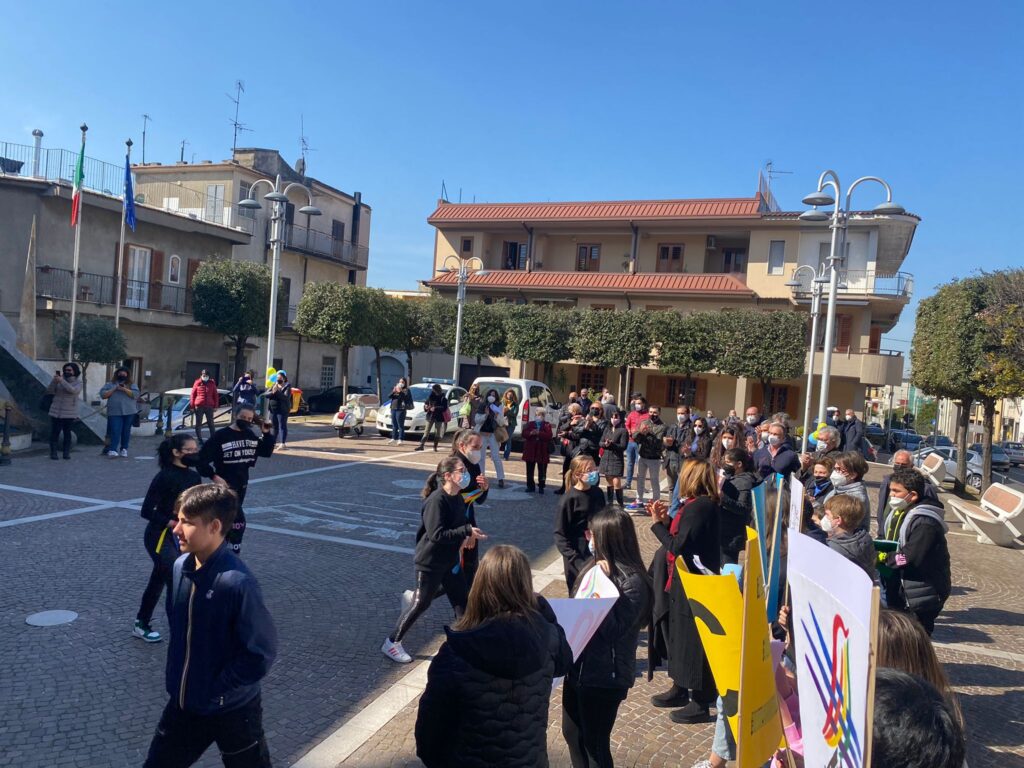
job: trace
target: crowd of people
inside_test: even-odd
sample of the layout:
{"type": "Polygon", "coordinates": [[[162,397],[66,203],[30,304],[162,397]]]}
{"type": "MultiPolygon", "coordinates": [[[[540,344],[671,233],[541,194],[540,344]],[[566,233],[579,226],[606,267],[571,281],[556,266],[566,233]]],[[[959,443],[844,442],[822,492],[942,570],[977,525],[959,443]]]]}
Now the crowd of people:
{"type": "MultiPolygon", "coordinates": [[[[799,453],[786,413],[764,417],[756,405],[720,420],[680,405],[670,425],[661,420],[661,409],[636,394],[624,412],[609,394],[573,393],[554,426],[537,407],[522,432],[527,492],[544,494],[552,454],[562,454],[553,536],[570,596],[594,568],[613,581],[621,597],[576,659],[550,605],[533,590],[530,563],[520,548],[499,542],[480,555],[488,536],[477,520],[477,508],[488,502],[487,452],[501,488],[518,404],[507,393],[475,391],[456,415],[437,386],[427,404],[428,422],[443,425],[456,416],[462,426],[426,483],[413,563],[413,587],[401,595],[400,610],[380,649],[394,663],[413,661],[402,642],[437,597],[444,595],[456,617],[430,667],[416,722],[417,754],[426,766],[547,766],[546,734],[552,685],[562,677],[561,729],[574,768],[613,765],[611,734],[621,705],[636,680],[641,631],[647,631],[648,679],[664,668],[670,685],[650,701],[676,724],[715,722],[715,737],[701,768],[735,760],[735,741],[675,561],[693,574],[719,573],[725,565],[742,564],[756,485],[785,494],[791,474],[804,484],[801,530],[858,566],[882,589],[874,727],[876,765],[960,768],[964,760],[963,718],[928,639],[952,588],[941,501],[907,456],[896,455],[894,472],[883,481],[875,519],[864,481],[868,470],[855,426],[822,428],[814,453],[799,453]],[[645,563],[638,542],[636,514],[648,516],[657,552],[645,563]],[[906,742],[923,745],[914,754],[899,749],[906,742]],[[635,478],[636,497],[625,503],[635,478]]],[[[183,431],[163,441],[158,450],[159,469],[142,503],[143,544],[153,564],[131,632],[146,643],[165,639],[151,624],[164,590],[170,631],[166,678],[169,698],[147,756],[146,766],[190,766],[215,742],[229,765],[263,766],[271,764],[263,730],[260,683],[277,657],[277,633],[257,581],[241,557],[249,470],[287,441],[288,375],[279,371],[271,387],[261,391],[249,371],[236,382],[232,423],[201,439],[183,431]],[[270,397],[273,425],[255,415],[259,395],[270,397]]],[[[52,413],[62,413],[80,385],[77,367],[70,363],[54,376],[52,413]]],[[[782,706],[789,758],[802,765],[799,715],[782,706]]],[[[403,380],[392,393],[393,441],[400,442],[408,391],[403,380]]],[[[192,390],[198,411],[212,401],[217,385],[203,372],[192,390]]],[[[777,672],[781,701],[796,697],[792,665],[777,672]]],[[[107,398],[131,397],[132,383],[116,371],[107,398]]],[[[783,606],[772,632],[789,643],[789,607],[783,606]]],[[[57,457],[65,417],[55,415],[52,455],[57,457]]],[[[444,429],[431,430],[435,451],[444,429]]],[[[118,431],[117,456],[128,445],[118,431]]]]}

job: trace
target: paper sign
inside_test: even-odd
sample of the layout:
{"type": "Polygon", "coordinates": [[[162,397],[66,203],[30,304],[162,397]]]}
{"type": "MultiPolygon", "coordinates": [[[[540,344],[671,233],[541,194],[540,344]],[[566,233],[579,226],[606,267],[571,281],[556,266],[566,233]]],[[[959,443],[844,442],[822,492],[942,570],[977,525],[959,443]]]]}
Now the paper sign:
{"type": "Polygon", "coordinates": [[[740,677],[739,663],[742,633],[742,598],[738,581],[733,572],[722,576],[689,574],[681,557],[675,560],[677,572],[694,616],[700,638],[712,672],[718,693],[723,698],[723,710],[733,734],[737,732],[738,701],[740,677]]]}
{"type": "Polygon", "coordinates": [[[798,531],[802,530],[803,506],[805,490],[803,483],[797,478],[796,474],[792,474],[790,480],[789,529],[798,531]]]}
{"type": "Polygon", "coordinates": [[[875,599],[870,578],[862,569],[829,548],[800,533],[791,532],[789,540],[788,575],[792,599],[791,632],[795,644],[800,713],[806,765],[834,765],[846,768],[864,768],[866,751],[871,642],[870,634],[872,606],[875,599]]]}
{"type": "MultiPolygon", "coordinates": [[[[740,658],[738,717],[737,728],[734,732],[737,744],[737,768],[757,768],[764,765],[778,746],[783,735],[778,705],[768,623],[765,614],[766,593],[760,549],[755,532],[748,528],[743,596],[743,631],[740,658]]],[[[806,765],[826,765],[808,761],[806,765]]]]}
{"type": "Polygon", "coordinates": [[[563,628],[568,642],[573,652],[573,659],[576,661],[615,603],[617,598],[593,598],[587,599],[549,598],[548,602],[552,607],[559,625],[563,628]]]}
{"type": "Polygon", "coordinates": [[[614,598],[618,598],[620,594],[615,585],[600,567],[592,567],[583,575],[575,595],[575,599],[614,598]]]}
{"type": "Polygon", "coordinates": [[[769,623],[775,620],[778,614],[778,607],[781,585],[781,556],[783,524],[782,526],[783,498],[781,481],[777,487],[774,521],[771,527],[771,537],[772,541],[769,556],[767,586],[767,616],[769,623]]]}
{"type": "Polygon", "coordinates": [[[768,538],[766,508],[766,483],[762,482],[752,488],[751,493],[753,508],[754,527],[757,533],[760,546],[761,564],[767,562],[767,554],[766,543],[768,538]]]}

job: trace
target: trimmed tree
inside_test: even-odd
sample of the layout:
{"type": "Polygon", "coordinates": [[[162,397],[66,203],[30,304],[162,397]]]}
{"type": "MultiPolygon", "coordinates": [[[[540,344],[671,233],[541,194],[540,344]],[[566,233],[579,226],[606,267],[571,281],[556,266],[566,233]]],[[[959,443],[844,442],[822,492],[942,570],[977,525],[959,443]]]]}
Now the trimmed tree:
{"type": "MultiPolygon", "coordinates": [[[[247,261],[216,260],[204,262],[197,270],[192,281],[193,301],[193,317],[199,323],[228,337],[235,346],[234,362],[236,375],[245,368],[245,347],[249,338],[262,336],[268,329],[271,287],[271,270],[265,265],[247,261]]],[[[284,314],[279,311],[278,316],[283,324],[287,314],[286,306],[284,314]]]]}
{"type": "Polygon", "coordinates": [[[573,358],[578,362],[606,368],[619,368],[619,402],[624,398],[625,382],[629,368],[644,367],[650,363],[657,333],[652,320],[652,313],[637,310],[622,312],[589,309],[575,312],[572,319],[572,337],[570,343],[573,358]]]}
{"type": "Polygon", "coordinates": [[[504,319],[507,340],[506,354],[513,359],[529,361],[542,367],[541,379],[551,385],[554,364],[571,357],[570,340],[572,335],[570,319],[572,314],[564,310],[556,310],[545,305],[509,305],[504,319]]]}
{"type": "MultiPolygon", "coordinates": [[[[82,375],[83,400],[88,402],[86,387],[86,372],[90,363],[98,363],[106,365],[120,364],[127,355],[124,335],[109,319],[93,316],[83,315],[76,317],[75,330],[75,361],[81,365],[82,375]]],[[[69,344],[70,317],[64,316],[59,319],[54,327],[54,342],[59,351],[66,357],[69,344]]]]}
{"type": "Polygon", "coordinates": [[[655,313],[653,320],[659,337],[657,362],[659,369],[666,373],[684,375],[687,385],[683,391],[690,392],[689,384],[694,374],[712,371],[718,367],[719,351],[721,347],[719,334],[722,326],[722,313],[703,312],[684,315],[667,311],[655,313]]]}
{"type": "Polygon", "coordinates": [[[504,319],[510,305],[502,303],[488,304],[481,302],[465,302],[463,309],[463,318],[461,336],[460,354],[475,358],[476,362],[476,377],[480,377],[482,357],[502,357],[506,351],[507,340],[504,319]]]}
{"type": "Polygon", "coordinates": [[[398,330],[398,337],[401,342],[401,349],[405,350],[409,381],[413,382],[413,371],[414,353],[428,351],[433,345],[432,329],[429,319],[426,302],[419,300],[408,301],[397,299],[393,299],[395,311],[395,325],[398,330]]]}
{"type": "Polygon", "coordinates": [[[299,304],[293,328],[299,333],[321,343],[334,344],[341,348],[342,402],[347,401],[348,369],[349,352],[352,346],[358,345],[363,335],[362,324],[367,312],[363,289],[352,285],[343,285],[335,282],[307,283],[299,304]]]}
{"type": "Polygon", "coordinates": [[[725,375],[755,379],[761,383],[763,402],[767,408],[769,400],[769,388],[774,380],[797,378],[804,373],[808,346],[806,315],[795,312],[766,312],[754,310],[720,312],[719,354],[717,367],[725,375]]]}
{"type": "Polygon", "coordinates": [[[405,348],[406,340],[402,335],[404,330],[401,321],[401,311],[398,306],[399,300],[389,297],[381,289],[361,288],[363,295],[362,299],[365,307],[365,313],[358,327],[361,331],[358,343],[374,349],[378,398],[383,402],[383,386],[381,378],[381,350],[396,350],[405,348]]]}

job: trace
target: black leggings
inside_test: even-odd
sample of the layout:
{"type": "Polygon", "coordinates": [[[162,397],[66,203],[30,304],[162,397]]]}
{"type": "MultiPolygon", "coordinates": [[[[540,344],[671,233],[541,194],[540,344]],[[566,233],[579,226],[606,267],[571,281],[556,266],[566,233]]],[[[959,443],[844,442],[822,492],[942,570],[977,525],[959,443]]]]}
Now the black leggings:
{"type": "Polygon", "coordinates": [[[59,418],[51,417],[50,448],[52,454],[56,454],[58,447],[58,439],[63,436],[62,444],[63,454],[66,457],[70,455],[72,436],[72,429],[75,419],[71,418],[59,418]]]}
{"type": "Polygon", "coordinates": [[[429,437],[433,434],[433,443],[436,450],[440,440],[444,435],[446,431],[446,422],[442,421],[428,421],[423,435],[420,442],[421,446],[425,445],[429,437]]]}
{"type": "Polygon", "coordinates": [[[165,585],[170,595],[173,566],[178,555],[172,531],[160,523],[150,521],[145,530],[143,539],[147,554],[153,562],[153,567],[141,601],[139,610],[136,618],[146,627],[150,626],[155,608],[165,585]],[[157,544],[161,545],[158,552],[157,544]]]}
{"type": "Polygon", "coordinates": [[[461,573],[453,573],[449,568],[442,572],[434,572],[416,571],[416,586],[411,605],[407,612],[400,616],[396,628],[389,638],[393,642],[399,642],[420,615],[426,611],[442,587],[457,616],[461,616],[465,608],[468,594],[465,576],[461,573]]]}
{"type": "Polygon", "coordinates": [[[579,687],[567,676],[563,688],[563,705],[562,732],[568,746],[572,768],[612,768],[613,762],[610,747],[610,737],[620,704],[626,697],[626,690],[617,688],[579,687]]]}

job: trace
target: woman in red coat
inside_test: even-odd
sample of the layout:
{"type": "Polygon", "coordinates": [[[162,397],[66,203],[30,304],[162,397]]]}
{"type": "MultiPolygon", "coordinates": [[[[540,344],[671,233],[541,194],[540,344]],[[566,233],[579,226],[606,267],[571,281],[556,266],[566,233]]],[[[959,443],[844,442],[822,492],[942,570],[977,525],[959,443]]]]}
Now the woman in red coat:
{"type": "Polygon", "coordinates": [[[544,493],[551,440],[553,436],[551,425],[545,421],[545,412],[543,408],[535,408],[533,412],[533,419],[524,425],[522,433],[524,443],[522,456],[527,468],[527,485],[525,491],[532,494],[536,489],[540,494],[544,493]],[[534,470],[536,466],[537,482],[534,481],[534,470]]]}

